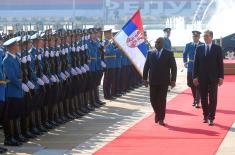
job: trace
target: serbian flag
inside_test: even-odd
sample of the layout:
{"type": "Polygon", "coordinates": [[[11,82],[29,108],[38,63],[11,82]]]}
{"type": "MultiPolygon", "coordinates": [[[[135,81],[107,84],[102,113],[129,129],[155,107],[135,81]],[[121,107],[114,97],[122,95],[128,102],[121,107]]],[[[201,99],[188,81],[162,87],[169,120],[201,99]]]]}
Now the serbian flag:
{"type": "Polygon", "coordinates": [[[147,52],[147,46],[145,42],[144,36],[144,32],[141,18],[140,11],[141,10],[137,10],[130,20],[125,24],[121,31],[114,36],[114,40],[117,45],[121,48],[138,71],[142,77],[142,75],[144,66],[146,60],[147,52]]]}

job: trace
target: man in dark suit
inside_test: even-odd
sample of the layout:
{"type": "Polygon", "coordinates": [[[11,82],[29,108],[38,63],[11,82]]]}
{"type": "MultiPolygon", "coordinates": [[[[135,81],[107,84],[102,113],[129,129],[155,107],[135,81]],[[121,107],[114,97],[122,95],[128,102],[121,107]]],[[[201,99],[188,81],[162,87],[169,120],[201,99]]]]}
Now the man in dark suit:
{"type": "Polygon", "coordinates": [[[152,52],[149,52],[149,53],[146,60],[143,72],[143,80],[146,87],[150,84],[150,101],[152,106],[155,113],[155,123],[159,123],[161,125],[165,125],[164,120],[165,119],[166,101],[168,86],[170,84],[172,88],[175,87],[176,78],[177,74],[177,68],[175,60],[173,53],[163,48],[164,44],[164,39],[160,37],[156,40],[155,44],[156,50],[152,52]],[[147,80],[149,75],[149,81],[147,80]]]}
{"type": "Polygon", "coordinates": [[[224,73],[223,60],[223,56],[221,47],[217,45],[212,43],[213,36],[213,32],[209,30],[208,30],[204,32],[204,35],[205,45],[199,46],[196,50],[193,73],[193,82],[195,86],[199,86],[201,98],[201,102],[203,111],[204,119],[203,123],[207,123],[211,126],[215,125],[214,124],[213,120],[215,119],[215,115],[217,103],[217,96],[218,84],[220,87],[223,83],[224,73]],[[209,105],[208,102],[208,95],[209,97],[209,105]]]}

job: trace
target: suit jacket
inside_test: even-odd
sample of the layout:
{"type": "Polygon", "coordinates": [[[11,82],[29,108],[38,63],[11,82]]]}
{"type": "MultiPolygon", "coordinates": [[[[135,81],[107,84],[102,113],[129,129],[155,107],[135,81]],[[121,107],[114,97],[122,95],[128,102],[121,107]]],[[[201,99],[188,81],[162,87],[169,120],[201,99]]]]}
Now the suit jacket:
{"type": "Polygon", "coordinates": [[[173,57],[173,53],[163,48],[160,58],[157,58],[156,52],[149,52],[144,66],[143,75],[143,79],[146,80],[148,79],[148,75],[149,77],[149,84],[152,85],[169,85],[171,81],[176,81],[177,72],[177,68],[174,56],[173,57]]]}
{"type": "Polygon", "coordinates": [[[200,84],[201,83],[207,83],[209,79],[211,83],[212,82],[218,82],[219,77],[220,78],[224,78],[224,72],[223,59],[223,55],[221,47],[215,44],[212,44],[211,47],[209,54],[205,55],[206,50],[205,49],[205,45],[199,46],[196,50],[195,60],[194,60],[193,79],[198,78],[200,84]]]}

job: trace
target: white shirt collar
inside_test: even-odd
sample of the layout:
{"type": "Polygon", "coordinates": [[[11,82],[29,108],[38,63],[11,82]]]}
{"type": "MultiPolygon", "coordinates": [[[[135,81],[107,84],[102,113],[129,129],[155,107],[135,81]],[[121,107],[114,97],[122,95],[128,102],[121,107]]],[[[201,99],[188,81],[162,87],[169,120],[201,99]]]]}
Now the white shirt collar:
{"type": "Polygon", "coordinates": [[[15,59],[16,59],[16,55],[11,53],[7,51],[7,53],[13,57],[15,59]]]}

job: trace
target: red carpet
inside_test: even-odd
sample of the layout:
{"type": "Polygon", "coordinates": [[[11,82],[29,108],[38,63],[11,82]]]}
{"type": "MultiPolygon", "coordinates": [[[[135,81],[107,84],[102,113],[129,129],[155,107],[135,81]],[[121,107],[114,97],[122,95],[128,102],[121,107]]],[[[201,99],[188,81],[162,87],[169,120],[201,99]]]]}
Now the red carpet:
{"type": "MultiPolygon", "coordinates": [[[[214,155],[219,146],[235,119],[235,94],[234,96],[235,83],[229,82],[225,82],[223,86],[219,88],[218,104],[215,122],[215,126],[211,127],[206,124],[202,123],[202,109],[196,109],[191,106],[192,101],[192,97],[189,90],[179,95],[167,104],[167,109],[166,120],[167,126],[163,127],[154,123],[154,115],[149,116],[138,123],[111,142],[96,152],[95,155],[169,155],[214,155]]],[[[235,79],[234,75],[232,79],[235,79]]]]}

